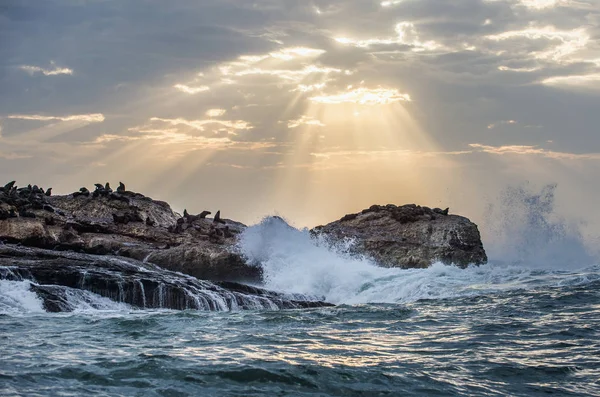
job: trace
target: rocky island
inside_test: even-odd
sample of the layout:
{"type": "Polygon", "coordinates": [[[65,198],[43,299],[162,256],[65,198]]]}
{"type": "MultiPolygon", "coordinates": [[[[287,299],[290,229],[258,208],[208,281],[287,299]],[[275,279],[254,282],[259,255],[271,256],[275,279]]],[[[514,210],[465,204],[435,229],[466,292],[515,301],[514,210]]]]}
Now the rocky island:
{"type": "MultiPolygon", "coordinates": [[[[0,188],[0,280],[31,280],[31,289],[43,300],[46,311],[73,311],[68,297],[75,294],[84,300],[92,293],[139,308],[158,308],[214,310],[299,308],[330,305],[318,297],[270,291],[259,287],[262,275],[260,266],[248,262],[237,246],[238,237],[247,226],[222,217],[218,210],[211,219],[209,210],[195,215],[184,211],[183,215],[174,212],[168,204],[128,190],[122,182],[114,192],[109,184],[96,184],[93,192],[84,187],[68,195],[53,196],[50,190],[34,185],[19,188],[13,181],[0,188]]],[[[333,242],[343,239],[352,239],[352,253],[369,256],[379,265],[387,267],[426,267],[437,261],[463,266],[484,264],[487,260],[477,227],[466,218],[450,214],[445,210],[416,206],[375,205],[359,213],[347,215],[338,221],[314,228],[311,233],[333,242]]]]}

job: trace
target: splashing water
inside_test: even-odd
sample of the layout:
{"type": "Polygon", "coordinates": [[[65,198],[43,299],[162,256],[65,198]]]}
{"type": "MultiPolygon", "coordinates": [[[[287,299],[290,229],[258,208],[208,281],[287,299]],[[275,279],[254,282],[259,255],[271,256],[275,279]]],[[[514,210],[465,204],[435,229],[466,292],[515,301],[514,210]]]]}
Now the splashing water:
{"type": "Polygon", "coordinates": [[[428,299],[438,299],[485,294],[508,290],[533,288],[543,285],[557,285],[588,283],[600,279],[600,267],[596,266],[566,271],[549,268],[529,267],[522,264],[516,265],[492,264],[464,269],[437,263],[426,269],[392,269],[378,267],[372,260],[349,255],[347,243],[333,246],[311,236],[308,230],[297,230],[278,217],[267,217],[259,224],[249,228],[241,235],[240,248],[251,261],[262,268],[266,285],[269,289],[320,296],[324,296],[327,301],[337,304],[394,303],[428,299]]]}
{"type": "Polygon", "coordinates": [[[37,294],[30,290],[30,281],[16,281],[0,280],[0,314],[31,313],[41,313],[45,312],[42,306],[42,301],[37,295],[37,294]]]}
{"type": "Polygon", "coordinates": [[[495,203],[489,205],[484,224],[485,231],[488,236],[485,246],[491,260],[507,263],[525,265],[529,267],[556,268],[570,268],[597,263],[588,251],[578,226],[575,222],[569,222],[555,213],[555,198],[557,187],[556,183],[544,186],[540,191],[532,191],[525,185],[514,186],[506,188],[501,194],[495,203]]]}

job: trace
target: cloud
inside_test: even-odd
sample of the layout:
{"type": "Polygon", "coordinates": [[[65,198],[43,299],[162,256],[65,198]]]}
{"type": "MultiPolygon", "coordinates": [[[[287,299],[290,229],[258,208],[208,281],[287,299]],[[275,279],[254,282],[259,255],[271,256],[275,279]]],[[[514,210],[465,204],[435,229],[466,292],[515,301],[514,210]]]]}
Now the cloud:
{"type": "Polygon", "coordinates": [[[533,25],[524,29],[507,31],[497,34],[486,36],[486,39],[498,42],[513,40],[543,41],[548,42],[543,49],[533,49],[528,51],[526,46],[525,51],[529,53],[533,58],[544,60],[549,60],[557,62],[570,61],[569,56],[586,47],[590,39],[587,31],[583,28],[579,28],[571,30],[560,30],[550,25],[541,27],[533,25]]]}
{"type": "Polygon", "coordinates": [[[100,113],[94,113],[92,114],[81,114],[77,115],[57,116],[30,115],[22,114],[15,114],[6,116],[6,118],[11,119],[27,120],[44,121],[82,121],[90,123],[96,123],[105,121],[105,116],[100,113]]]}
{"type": "Polygon", "coordinates": [[[541,148],[536,145],[505,145],[497,146],[485,145],[474,143],[476,144],[469,144],[469,146],[477,151],[499,155],[535,155],[560,160],[600,160],[600,153],[593,153],[581,154],[553,151],[541,148]]]}
{"type": "Polygon", "coordinates": [[[512,125],[517,124],[517,121],[513,120],[503,120],[496,123],[489,124],[487,127],[489,129],[493,129],[499,126],[500,125],[512,125]]]}
{"type": "Polygon", "coordinates": [[[408,0],[385,0],[387,1],[383,1],[379,4],[383,7],[388,7],[396,5],[404,2],[408,0]]]}
{"type": "Polygon", "coordinates": [[[498,70],[502,71],[506,71],[524,73],[528,73],[537,71],[541,69],[541,67],[521,68],[515,68],[502,65],[498,67],[498,70]]]}
{"type": "Polygon", "coordinates": [[[313,74],[321,74],[326,75],[334,73],[340,73],[345,72],[341,69],[330,67],[325,67],[314,65],[309,65],[299,69],[273,69],[257,67],[236,69],[233,69],[229,66],[223,67],[221,70],[224,76],[234,76],[239,77],[257,75],[267,75],[279,77],[280,79],[287,80],[291,82],[300,82],[307,76],[313,74]]]}
{"type": "Polygon", "coordinates": [[[178,90],[185,93],[193,95],[198,93],[203,92],[210,90],[210,87],[206,86],[200,86],[192,87],[187,85],[181,84],[177,84],[173,86],[173,87],[178,90]]]}
{"type": "Polygon", "coordinates": [[[534,10],[539,11],[557,7],[559,6],[570,7],[577,5],[578,1],[566,0],[485,0],[488,2],[502,2],[511,3],[512,7],[523,7],[534,10]]]}
{"type": "Polygon", "coordinates": [[[214,117],[218,117],[223,116],[226,112],[226,110],[224,109],[220,109],[216,108],[214,109],[210,109],[205,112],[205,115],[212,118],[214,117]]]}
{"type": "Polygon", "coordinates": [[[346,37],[339,37],[335,39],[338,43],[366,48],[377,45],[397,45],[410,46],[413,51],[420,51],[433,50],[441,46],[433,40],[422,41],[417,32],[415,25],[411,22],[404,21],[396,24],[394,29],[396,33],[396,37],[359,39],[354,39],[346,37]]]}
{"type": "Polygon", "coordinates": [[[330,104],[353,103],[363,105],[386,105],[396,102],[411,101],[409,94],[400,93],[397,89],[379,88],[371,89],[361,87],[344,92],[331,95],[323,95],[311,97],[310,100],[317,103],[330,104]]]}
{"type": "Polygon", "coordinates": [[[245,142],[235,141],[228,137],[211,137],[191,135],[185,131],[175,128],[155,128],[148,126],[136,126],[128,129],[127,131],[120,134],[104,134],[96,138],[92,143],[95,144],[105,145],[115,142],[140,142],[144,141],[152,144],[165,145],[172,145],[176,148],[175,152],[181,155],[194,150],[253,150],[271,148],[277,145],[271,142],[245,142]]]}
{"type": "Polygon", "coordinates": [[[600,83],[600,73],[591,73],[593,74],[581,75],[576,75],[556,76],[547,78],[542,80],[542,83],[546,85],[557,86],[581,86],[591,88],[593,84],[597,84],[596,85],[600,83]]]}
{"type": "Polygon", "coordinates": [[[65,75],[73,75],[73,70],[69,68],[55,66],[54,62],[51,62],[51,65],[55,67],[52,69],[46,69],[38,66],[26,65],[22,65],[18,68],[32,75],[36,73],[40,73],[46,76],[65,75]]]}
{"type": "Polygon", "coordinates": [[[13,152],[10,152],[0,151],[0,159],[11,160],[21,159],[25,159],[33,157],[32,155],[28,154],[21,154],[13,152]]]}
{"type": "Polygon", "coordinates": [[[294,120],[289,120],[287,123],[287,127],[290,129],[296,128],[302,125],[325,127],[326,125],[319,120],[309,116],[304,115],[299,118],[294,120]]]}
{"type": "Polygon", "coordinates": [[[204,131],[206,126],[212,124],[221,125],[221,126],[235,130],[248,130],[253,128],[252,124],[246,121],[242,120],[219,120],[213,119],[193,120],[189,120],[182,118],[178,118],[174,119],[153,117],[149,121],[167,123],[173,125],[184,125],[200,131],[204,131]]]}

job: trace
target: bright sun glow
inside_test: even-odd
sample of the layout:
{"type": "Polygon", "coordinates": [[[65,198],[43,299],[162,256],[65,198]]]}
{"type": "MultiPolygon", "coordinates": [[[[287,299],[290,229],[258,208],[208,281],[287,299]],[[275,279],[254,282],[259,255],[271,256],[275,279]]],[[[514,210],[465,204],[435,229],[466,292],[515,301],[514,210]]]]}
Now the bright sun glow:
{"type": "Polygon", "coordinates": [[[396,102],[407,101],[411,101],[410,95],[401,93],[396,89],[390,89],[382,88],[370,89],[361,87],[347,92],[331,95],[314,96],[310,98],[311,101],[324,104],[330,104],[353,103],[363,105],[385,105],[396,102]]]}

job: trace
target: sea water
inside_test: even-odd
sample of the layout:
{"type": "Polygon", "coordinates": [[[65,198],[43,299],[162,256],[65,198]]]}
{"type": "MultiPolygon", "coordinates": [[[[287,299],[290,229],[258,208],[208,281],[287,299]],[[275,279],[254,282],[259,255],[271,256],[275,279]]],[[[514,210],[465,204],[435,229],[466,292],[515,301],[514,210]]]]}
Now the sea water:
{"type": "Polygon", "coordinates": [[[72,296],[75,312],[54,314],[44,312],[41,301],[29,289],[29,281],[0,281],[0,395],[45,396],[117,395],[132,396],[486,396],[600,396],[600,268],[579,242],[579,238],[548,217],[541,201],[524,201],[529,208],[519,218],[522,224],[507,233],[514,241],[504,241],[488,265],[463,269],[436,263],[428,269],[387,269],[376,267],[369,259],[348,254],[349,241],[335,245],[311,237],[308,231],[295,229],[278,218],[269,218],[245,231],[239,245],[254,265],[263,266],[266,288],[321,297],[338,306],[318,309],[215,312],[152,310],[139,310],[96,296],[72,296]],[[561,255],[545,255],[558,249],[561,255]],[[525,238],[530,242],[519,247],[525,238]]]}

